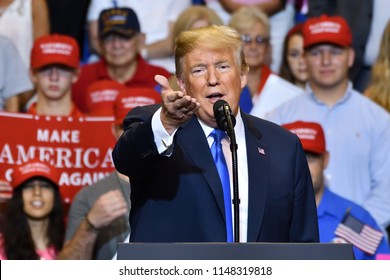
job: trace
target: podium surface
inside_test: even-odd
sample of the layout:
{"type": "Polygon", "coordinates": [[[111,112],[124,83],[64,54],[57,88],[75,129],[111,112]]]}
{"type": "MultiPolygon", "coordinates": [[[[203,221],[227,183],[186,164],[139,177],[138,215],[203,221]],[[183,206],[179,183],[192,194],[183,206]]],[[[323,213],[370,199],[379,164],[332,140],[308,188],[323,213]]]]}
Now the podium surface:
{"type": "Polygon", "coordinates": [[[118,243],[118,260],[353,260],[354,256],[351,244],[317,243],[118,243]]]}

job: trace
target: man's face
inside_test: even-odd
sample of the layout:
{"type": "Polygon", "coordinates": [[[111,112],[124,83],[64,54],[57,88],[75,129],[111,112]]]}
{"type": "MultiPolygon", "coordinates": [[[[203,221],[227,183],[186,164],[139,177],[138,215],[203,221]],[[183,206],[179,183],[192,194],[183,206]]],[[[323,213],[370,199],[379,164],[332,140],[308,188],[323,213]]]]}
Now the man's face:
{"type": "Polygon", "coordinates": [[[183,73],[182,78],[179,78],[179,83],[182,91],[194,98],[200,103],[200,107],[196,114],[203,121],[211,127],[217,127],[214,116],[213,110],[213,106],[216,101],[222,99],[229,103],[234,115],[238,112],[239,101],[242,88],[246,85],[247,79],[246,73],[241,73],[235,59],[233,51],[229,49],[214,50],[210,50],[204,47],[198,47],[183,57],[183,73]]]}
{"type": "Polygon", "coordinates": [[[43,94],[45,98],[53,101],[62,99],[65,95],[70,94],[72,84],[76,82],[79,74],[78,70],[69,67],[64,65],[53,64],[31,71],[31,78],[33,82],[36,86],[39,93],[43,94]]]}
{"type": "Polygon", "coordinates": [[[324,170],[327,166],[328,161],[328,157],[329,157],[327,152],[323,153],[325,154],[318,154],[306,153],[306,156],[313,184],[314,192],[316,195],[323,190],[324,186],[324,170]]]}
{"type": "Polygon", "coordinates": [[[140,33],[136,33],[129,38],[114,33],[106,36],[102,41],[102,47],[103,55],[108,65],[112,67],[118,67],[130,65],[136,61],[137,54],[141,51],[143,44],[143,40],[144,36],[140,33]]]}
{"type": "Polygon", "coordinates": [[[348,69],[353,65],[354,57],[354,51],[350,48],[345,48],[329,44],[322,44],[310,48],[305,52],[305,56],[309,74],[310,83],[312,87],[323,89],[333,89],[340,85],[345,83],[348,79],[348,69]]]}

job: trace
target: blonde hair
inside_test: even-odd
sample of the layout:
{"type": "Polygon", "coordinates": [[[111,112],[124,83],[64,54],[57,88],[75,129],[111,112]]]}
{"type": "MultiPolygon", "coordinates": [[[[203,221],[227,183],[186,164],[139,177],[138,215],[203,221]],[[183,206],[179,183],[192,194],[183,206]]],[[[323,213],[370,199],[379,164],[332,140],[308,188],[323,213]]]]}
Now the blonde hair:
{"type": "Polygon", "coordinates": [[[372,75],[370,84],[365,94],[372,100],[390,112],[390,20],[389,20],[382,36],[381,42],[380,49],[377,59],[372,68],[372,75]]]}
{"type": "Polygon", "coordinates": [[[242,48],[242,44],[240,34],[235,30],[227,26],[222,26],[212,25],[209,26],[185,31],[179,34],[175,41],[175,56],[176,76],[182,79],[183,69],[183,60],[184,56],[200,46],[215,51],[226,49],[232,50],[237,64],[242,73],[248,73],[249,67],[246,61],[242,48]]]}
{"type": "Polygon", "coordinates": [[[270,30],[270,25],[268,16],[262,11],[256,7],[254,6],[243,6],[233,13],[228,25],[234,28],[240,32],[244,29],[251,29],[254,24],[259,23],[260,23],[266,27],[267,32],[267,36],[269,36],[270,30]]]}
{"type": "Polygon", "coordinates": [[[176,21],[173,28],[173,36],[174,40],[181,32],[191,29],[192,25],[197,21],[202,20],[208,21],[209,25],[223,25],[223,21],[221,19],[213,10],[205,6],[195,5],[197,6],[191,6],[183,11],[179,16],[176,21]]]}

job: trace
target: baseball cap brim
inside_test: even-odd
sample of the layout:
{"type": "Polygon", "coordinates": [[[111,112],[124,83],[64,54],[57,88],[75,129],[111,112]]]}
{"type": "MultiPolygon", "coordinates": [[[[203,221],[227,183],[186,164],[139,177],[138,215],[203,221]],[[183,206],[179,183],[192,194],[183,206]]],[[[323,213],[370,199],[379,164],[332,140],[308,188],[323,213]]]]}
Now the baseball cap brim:
{"type": "Polygon", "coordinates": [[[43,58],[38,62],[34,63],[32,66],[33,69],[37,69],[42,68],[46,66],[53,65],[63,65],[69,67],[73,69],[78,69],[79,67],[79,63],[77,62],[71,62],[68,60],[57,59],[53,59],[47,58],[48,59],[43,58]]]}
{"type": "Polygon", "coordinates": [[[100,38],[103,39],[109,35],[114,34],[120,35],[128,39],[132,38],[133,37],[140,32],[137,32],[139,31],[128,29],[126,29],[118,27],[112,27],[112,28],[105,30],[102,31],[100,35],[100,38]]]}

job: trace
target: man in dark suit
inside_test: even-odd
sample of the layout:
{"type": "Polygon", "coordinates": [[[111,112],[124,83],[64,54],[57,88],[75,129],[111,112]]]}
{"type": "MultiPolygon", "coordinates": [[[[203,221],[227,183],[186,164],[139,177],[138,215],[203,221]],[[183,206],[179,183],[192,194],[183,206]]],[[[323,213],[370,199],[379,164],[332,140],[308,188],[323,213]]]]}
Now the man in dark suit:
{"type": "MultiPolygon", "coordinates": [[[[129,176],[132,185],[130,222],[131,226],[130,242],[227,242],[224,196],[220,178],[210,150],[213,140],[209,135],[217,126],[213,110],[214,103],[221,99],[229,103],[236,119],[235,132],[237,141],[238,175],[240,199],[240,242],[318,242],[318,232],[316,208],[310,174],[302,147],[297,137],[279,126],[241,112],[238,106],[241,91],[247,81],[248,66],[242,52],[240,35],[234,30],[225,26],[210,26],[181,33],[176,40],[175,57],[177,78],[181,91],[172,91],[166,78],[159,76],[155,78],[162,88],[162,106],[135,107],[124,120],[124,133],[113,150],[113,160],[118,171],[129,176]]],[[[225,157],[230,167],[229,140],[226,136],[222,141],[225,157]]],[[[232,173],[231,167],[229,173],[231,183],[232,173]]]]}

